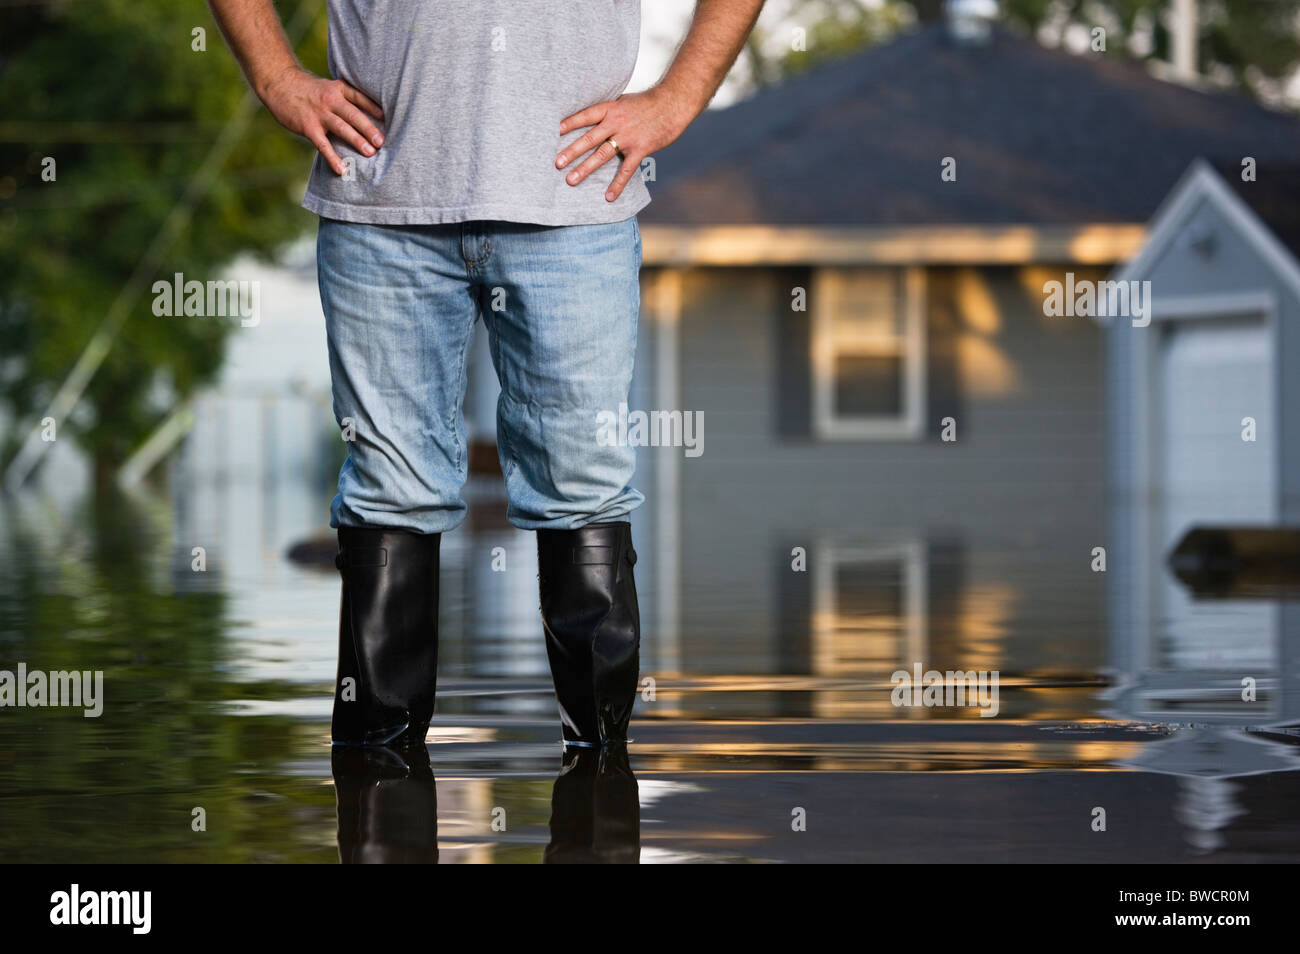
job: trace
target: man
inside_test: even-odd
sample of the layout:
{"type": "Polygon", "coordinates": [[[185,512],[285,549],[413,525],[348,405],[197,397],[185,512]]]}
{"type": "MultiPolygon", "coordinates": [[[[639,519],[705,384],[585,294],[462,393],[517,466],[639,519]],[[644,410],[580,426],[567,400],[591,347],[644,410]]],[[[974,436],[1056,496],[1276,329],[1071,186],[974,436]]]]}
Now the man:
{"type": "Polygon", "coordinates": [[[434,709],[440,536],[463,521],[467,458],[462,406],[473,323],[482,315],[501,389],[497,411],[499,456],[514,526],[537,531],[542,616],[566,746],[616,746],[625,742],[638,679],[639,621],[628,516],[644,499],[630,484],[635,451],[597,442],[597,415],[626,401],[632,373],[639,299],[640,235],[635,216],[650,200],[639,170],[643,159],[674,141],[712,98],[752,27],[763,0],[698,0],[690,30],[662,82],[646,92],[621,96],[637,58],[640,0],[328,0],[330,81],[306,72],[292,55],[271,0],[209,0],[214,14],[252,87],[281,125],[311,141],[319,150],[303,205],[319,215],[318,281],[327,325],[335,416],[353,439],[331,508],[343,585],[333,736],[335,744],[422,744],[434,709]]]}

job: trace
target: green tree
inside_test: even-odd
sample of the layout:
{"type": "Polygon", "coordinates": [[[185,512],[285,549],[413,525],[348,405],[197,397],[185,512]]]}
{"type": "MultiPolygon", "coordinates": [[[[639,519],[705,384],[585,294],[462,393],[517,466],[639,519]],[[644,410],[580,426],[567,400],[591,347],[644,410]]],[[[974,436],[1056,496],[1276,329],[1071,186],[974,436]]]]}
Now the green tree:
{"type": "MultiPolygon", "coordinates": [[[[0,82],[5,104],[0,127],[0,398],[11,422],[0,458],[7,461],[32,428],[223,134],[248,91],[205,5],[167,0],[100,0],[96,4],[41,2],[0,7],[0,82]],[[47,181],[51,159],[57,177],[47,181]]],[[[172,408],[214,377],[222,362],[226,338],[240,330],[239,322],[216,318],[156,317],[150,285],[177,272],[201,281],[222,278],[221,268],[243,251],[268,258],[315,220],[298,206],[313,151],[258,108],[201,194],[134,301],[75,412],[57,425],[60,440],[70,435],[92,457],[99,486],[172,408]]],[[[323,0],[286,0],[280,12],[304,27],[300,53],[309,67],[323,71],[326,23],[323,0]]]]}
{"type": "Polygon", "coordinates": [[[899,0],[883,0],[879,3],[868,0],[791,0],[782,29],[798,27],[805,31],[803,49],[795,48],[793,42],[781,45],[782,51],[777,57],[765,52],[774,48],[768,30],[761,22],[747,39],[742,61],[747,65],[751,85],[760,87],[797,75],[827,60],[835,59],[887,40],[916,19],[911,5],[899,0]]]}
{"type": "MultiPolygon", "coordinates": [[[[1295,70],[1300,53],[1297,25],[1300,20],[1300,0],[1198,0],[1198,72],[1254,95],[1272,91],[1272,87],[1295,70]]],[[[1036,32],[1044,28],[1059,35],[1072,25],[1105,28],[1108,52],[1167,60],[1170,54],[1170,36],[1165,16],[1171,8],[1171,0],[1002,0],[1001,7],[1004,21],[1036,32]],[[1132,43],[1136,36],[1150,34],[1151,44],[1139,54],[1132,43]]]]}
{"type": "MultiPolygon", "coordinates": [[[[1300,60],[1297,23],[1300,18],[1300,0],[1198,0],[1198,65],[1202,74],[1253,95],[1276,95],[1280,83],[1291,76],[1300,60]]],[[[754,86],[766,85],[883,40],[914,22],[933,23],[945,18],[945,0],[789,0],[789,20],[807,29],[807,52],[784,51],[774,56],[763,32],[752,35],[746,49],[746,60],[754,86]]],[[[1026,33],[1064,36],[1072,27],[1105,27],[1108,53],[1127,57],[1169,59],[1170,42],[1166,16],[1172,0],[1000,0],[1000,22],[1026,33]]]]}

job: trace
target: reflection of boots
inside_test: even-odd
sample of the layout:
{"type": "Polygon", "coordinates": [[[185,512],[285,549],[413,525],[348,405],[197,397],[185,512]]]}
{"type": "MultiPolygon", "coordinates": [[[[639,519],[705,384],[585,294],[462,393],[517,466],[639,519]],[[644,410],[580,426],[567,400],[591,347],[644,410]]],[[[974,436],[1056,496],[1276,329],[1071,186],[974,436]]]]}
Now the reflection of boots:
{"type": "Polygon", "coordinates": [[[630,522],[595,523],[575,530],[537,530],[541,605],[548,656],[556,690],[565,742],[593,745],[625,741],[637,686],[639,637],[639,616],[633,571],[636,555],[632,547],[630,522]]]}
{"type": "Polygon", "coordinates": [[[544,853],[543,863],[639,864],[639,810],[638,787],[629,763],[626,744],[614,744],[598,750],[574,747],[565,749],[561,772],[554,785],[550,825],[551,839],[544,853]]]}
{"type": "Polygon", "coordinates": [[[437,662],[437,631],[440,534],[422,535],[401,530],[342,527],[338,532],[340,550],[335,560],[343,579],[339,634],[339,663],[331,735],[335,744],[423,744],[433,712],[437,662]]]}
{"type": "Polygon", "coordinates": [[[396,748],[377,746],[361,748],[338,746],[333,747],[331,761],[336,790],[340,863],[438,863],[436,786],[425,745],[396,748]]]}

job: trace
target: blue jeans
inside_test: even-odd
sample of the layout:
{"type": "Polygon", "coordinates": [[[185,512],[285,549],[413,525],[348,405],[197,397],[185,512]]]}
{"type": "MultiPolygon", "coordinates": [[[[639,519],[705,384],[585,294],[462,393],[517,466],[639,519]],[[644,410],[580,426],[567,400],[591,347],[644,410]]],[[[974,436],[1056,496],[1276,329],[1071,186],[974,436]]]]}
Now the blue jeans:
{"type": "Polygon", "coordinates": [[[598,440],[598,413],[615,413],[628,398],[636,343],[642,237],[634,217],[611,224],[554,227],[489,221],[427,226],[381,226],[321,219],[318,236],[318,279],[327,328],[334,412],[350,448],[331,507],[331,526],[394,527],[428,534],[449,531],[462,522],[467,507],[461,496],[468,466],[463,402],[466,391],[466,361],[477,317],[482,315],[501,392],[496,411],[499,457],[509,499],[508,520],[521,529],[572,529],[596,522],[624,519],[645,497],[628,485],[634,470],[634,448],[598,440]]]}

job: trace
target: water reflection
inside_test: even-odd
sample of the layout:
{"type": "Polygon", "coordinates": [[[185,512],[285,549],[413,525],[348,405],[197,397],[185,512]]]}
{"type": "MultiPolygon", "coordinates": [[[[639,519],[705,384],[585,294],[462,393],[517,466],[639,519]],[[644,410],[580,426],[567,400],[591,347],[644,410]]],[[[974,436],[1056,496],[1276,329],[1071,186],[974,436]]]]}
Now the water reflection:
{"type": "MultiPolygon", "coordinates": [[[[62,709],[0,710],[0,858],[9,861],[560,861],[813,860],[1300,860],[1297,631],[1293,604],[1277,599],[1266,630],[1219,641],[1214,659],[1198,648],[1203,629],[1124,613],[1124,603],[1088,607],[1056,565],[947,530],[897,532],[872,542],[827,530],[813,549],[815,572],[790,580],[785,537],[774,530],[769,552],[782,555],[775,644],[737,626],[703,577],[677,581],[688,612],[668,669],[652,648],[644,671],[655,680],[638,704],[629,759],[574,750],[563,756],[538,624],[532,538],[502,524],[498,491],[479,487],[467,526],[446,540],[442,623],[447,645],[436,716],[425,748],[411,752],[330,750],[327,735],[338,595],[337,574],[286,561],[291,545],[317,534],[327,492],[292,483],[305,502],[281,486],[187,483],[183,508],[157,496],[67,502],[33,493],[0,505],[0,668],[104,670],[106,703],[101,719],[62,709]],[[890,700],[890,673],[919,659],[935,667],[1001,670],[1000,715],[982,720],[974,708],[897,709],[890,700]],[[1108,805],[1114,839],[1090,839],[1086,819],[1092,805],[1108,805]],[[814,822],[805,833],[792,831],[789,812],[802,806],[814,822]],[[192,828],[195,808],[205,810],[206,831],[192,828]],[[1243,677],[1254,680],[1254,702],[1243,700],[1243,677]]],[[[1218,590],[1213,604],[1230,632],[1256,618],[1218,590]]],[[[638,530],[649,563],[662,534],[638,530]]],[[[646,604],[662,605],[648,581],[646,604]]]]}
{"type": "Polygon", "coordinates": [[[543,857],[544,863],[636,864],[640,857],[640,809],[637,783],[631,768],[626,745],[610,749],[570,748],[565,751],[561,770],[553,788],[552,811],[549,825],[551,838],[543,857]]]}
{"type": "MultiPolygon", "coordinates": [[[[340,863],[437,863],[439,859],[437,789],[427,747],[332,747],[331,767],[336,796],[340,863]]],[[[640,808],[637,785],[625,745],[611,750],[572,748],[565,750],[560,771],[552,789],[549,840],[542,857],[544,863],[636,864],[640,854],[640,808]]]]}
{"type": "Polygon", "coordinates": [[[339,860],[344,864],[371,863],[437,863],[439,855],[436,784],[425,746],[389,747],[356,747],[334,746],[330,755],[337,802],[339,860]]]}

